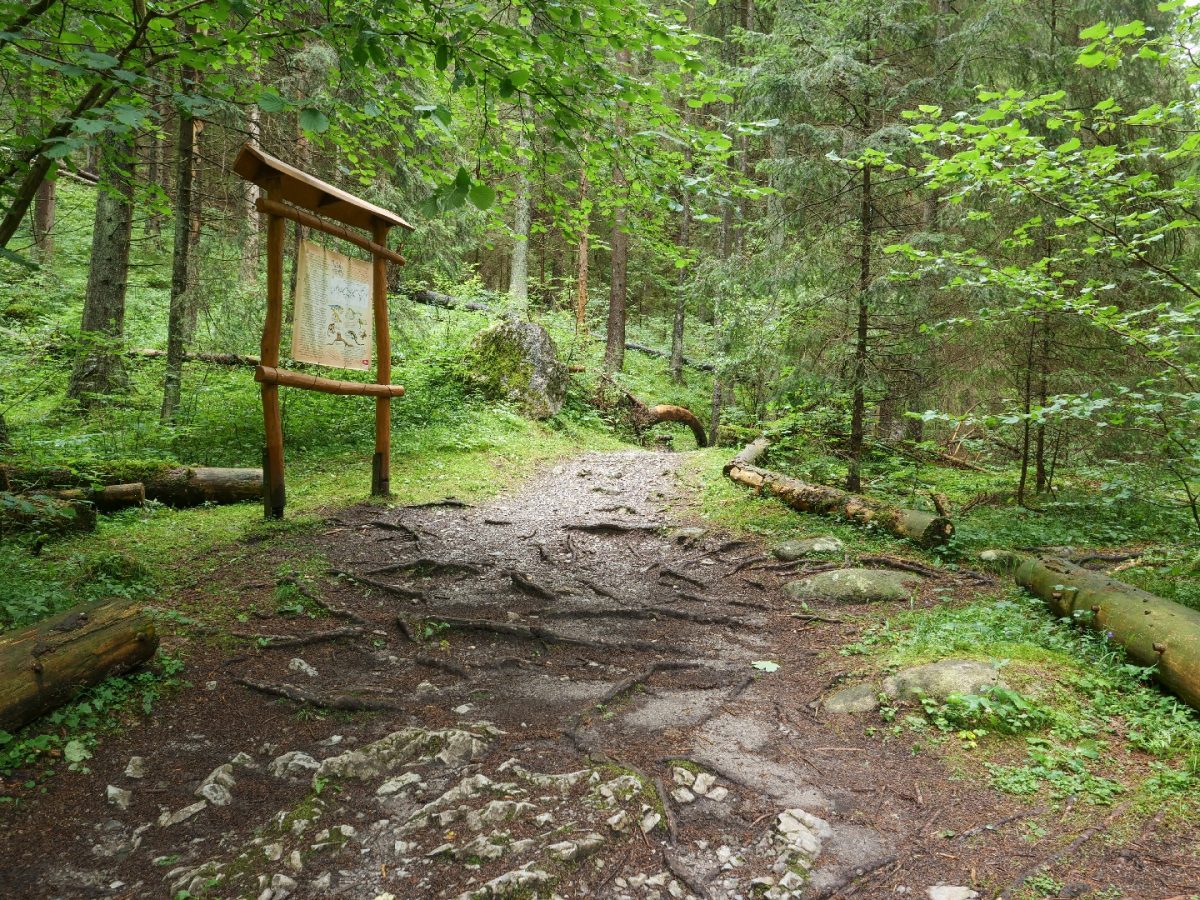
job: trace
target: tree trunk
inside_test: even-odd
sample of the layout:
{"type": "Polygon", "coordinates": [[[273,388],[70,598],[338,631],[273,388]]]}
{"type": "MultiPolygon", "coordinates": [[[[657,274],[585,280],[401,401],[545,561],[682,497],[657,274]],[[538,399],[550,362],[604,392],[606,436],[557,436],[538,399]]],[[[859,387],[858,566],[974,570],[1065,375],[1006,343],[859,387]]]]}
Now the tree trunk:
{"type": "Polygon", "coordinates": [[[56,218],[56,192],[57,180],[53,177],[47,177],[38,188],[35,198],[32,231],[34,244],[37,249],[39,258],[44,263],[50,261],[53,257],[55,245],[53,232],[56,218]]]}
{"type": "Polygon", "coordinates": [[[862,190],[860,216],[860,268],[857,298],[857,314],[853,378],[852,413],[848,471],[845,490],[853,492],[861,491],[861,464],[865,426],[865,388],[867,373],[869,322],[868,292],[871,285],[871,236],[873,221],[871,171],[870,165],[864,165],[862,173],[862,190]]]}
{"type": "Polygon", "coordinates": [[[129,174],[133,143],[113,138],[102,148],[92,241],[91,259],[82,315],[81,332],[90,345],[83,348],[77,359],[67,390],[67,397],[78,401],[86,410],[104,397],[125,385],[123,354],[119,345],[123,336],[133,210],[133,184],[129,174]]]}
{"type": "Polygon", "coordinates": [[[508,292],[511,304],[521,316],[528,316],[529,251],[531,228],[531,184],[529,176],[529,164],[525,157],[530,142],[525,130],[524,107],[518,106],[518,126],[520,130],[517,147],[517,163],[519,167],[513,213],[513,244],[511,253],[508,292]]]}
{"type": "MultiPolygon", "coordinates": [[[[624,358],[627,308],[628,236],[625,231],[626,219],[625,201],[622,197],[615,211],[611,242],[610,290],[604,362],[604,373],[609,374],[622,370],[624,358]]],[[[625,187],[625,179],[619,167],[615,167],[612,174],[619,193],[625,187]]]]}
{"type": "Polygon", "coordinates": [[[58,499],[45,491],[18,495],[18,502],[0,505],[0,536],[28,532],[47,534],[60,534],[82,531],[94,531],[96,524],[96,510],[90,503],[76,499],[58,499]]]}
{"type": "MultiPolygon", "coordinates": [[[[681,267],[678,272],[672,331],[672,339],[670,363],[670,374],[672,382],[676,384],[683,384],[683,348],[685,328],[687,270],[681,267]]],[[[686,187],[680,194],[681,208],[678,241],[681,249],[686,251],[690,245],[691,215],[690,200],[686,187]]]]}
{"type": "MultiPolygon", "coordinates": [[[[151,132],[149,146],[147,150],[147,187],[163,196],[167,193],[163,184],[164,169],[163,165],[165,137],[156,132],[151,132]]],[[[160,197],[153,197],[143,225],[143,232],[146,237],[151,238],[156,249],[161,249],[162,214],[158,205],[160,197]]],[[[161,102],[158,106],[161,121],[164,130],[169,113],[169,105],[161,102]]]]}
{"type": "Polygon", "coordinates": [[[1034,336],[1032,329],[1027,342],[1027,350],[1024,368],[1023,391],[1023,420],[1021,450],[1021,460],[1019,481],[1016,493],[1016,503],[1021,506],[1025,505],[1030,458],[1031,440],[1032,379],[1034,336]]]}
{"type": "Polygon", "coordinates": [[[1111,637],[1139,666],[1154,667],[1155,678],[1193,707],[1200,708],[1200,612],[1060,559],[1039,559],[990,550],[983,558],[1012,567],[1017,583],[1045,601],[1056,617],[1073,619],[1111,637]]]}
{"type": "MultiPolygon", "coordinates": [[[[189,307],[193,302],[191,286],[194,205],[196,201],[194,188],[196,120],[184,106],[178,110],[178,134],[176,152],[176,195],[166,369],[164,379],[164,392],[160,418],[163,423],[173,422],[180,401],[183,365],[188,335],[189,307]]],[[[184,93],[189,93],[195,74],[192,70],[183,70],[184,93]]]]}
{"type": "MultiPolygon", "coordinates": [[[[589,263],[589,215],[585,212],[578,241],[575,309],[576,333],[586,333],[587,329],[586,319],[587,315],[589,263]]],[[[586,166],[582,166],[580,177],[580,194],[581,208],[586,203],[588,184],[586,166]]]]}
{"type": "Polygon", "coordinates": [[[90,503],[98,513],[110,513],[144,504],[146,497],[144,484],[138,482],[134,483],[112,485],[95,488],[83,488],[59,490],[50,493],[55,499],[90,503]]]}
{"type": "Polygon", "coordinates": [[[28,628],[0,636],[0,729],[12,732],[70,700],[81,691],[110,677],[128,672],[150,659],[157,649],[159,640],[151,616],[129,600],[107,600],[80,606],[28,628]]]}
{"type": "Polygon", "coordinates": [[[234,468],[194,467],[175,469],[161,476],[145,481],[145,498],[176,507],[192,507],[206,502],[220,504],[255,501],[262,501],[262,470],[258,468],[234,468]]]}
{"type": "Polygon", "coordinates": [[[946,544],[954,534],[954,527],[949,518],[933,513],[896,507],[882,502],[827,486],[810,484],[754,465],[769,448],[767,438],[759,438],[741,451],[724,469],[725,474],[734,481],[755,489],[759,494],[778,498],[797,511],[826,515],[839,514],[857,524],[875,526],[927,548],[946,544]]]}
{"type": "MultiPolygon", "coordinates": [[[[255,205],[261,192],[258,186],[246,180],[243,185],[244,240],[241,257],[240,278],[243,285],[252,285],[257,282],[260,250],[260,217],[255,205]]],[[[248,143],[255,147],[259,147],[261,132],[260,112],[257,105],[251,104],[247,114],[248,143]]]]}

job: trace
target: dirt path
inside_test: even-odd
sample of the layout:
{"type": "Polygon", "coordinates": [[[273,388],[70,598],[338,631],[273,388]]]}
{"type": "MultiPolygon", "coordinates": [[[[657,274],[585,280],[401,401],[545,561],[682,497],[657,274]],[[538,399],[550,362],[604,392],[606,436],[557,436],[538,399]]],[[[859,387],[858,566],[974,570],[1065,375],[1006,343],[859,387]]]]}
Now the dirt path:
{"type": "MultiPolygon", "coordinates": [[[[1019,836],[1030,809],[976,781],[961,780],[904,740],[867,739],[859,718],[828,716],[817,702],[851,667],[835,650],[849,639],[845,617],[887,615],[887,607],[813,608],[800,620],[781,586],[803,568],[772,563],[759,547],[681,520],[675,455],[633,452],[583,456],[487,506],[341,510],[308,546],[329,558],[335,572],[314,585],[334,618],[248,620],[243,632],[279,637],[234,645],[218,641],[188,660],[194,687],[162,708],[146,725],[104,742],[90,776],[65,775],[6,815],[7,844],[0,868],[5,897],[527,897],[972,897],[937,885],[970,886],[993,897],[1047,853],[1019,836]],[[771,674],[751,666],[762,659],[779,664],[771,674]]],[[[1152,867],[1096,843],[1105,883],[1129,883],[1137,897],[1164,897],[1186,885],[1178,869],[1152,867]]],[[[923,590],[970,591],[969,582],[929,580],[923,590]]],[[[269,584],[237,585],[247,609],[269,584]]],[[[1089,862],[1075,894],[1086,896],[1089,862]]]]}

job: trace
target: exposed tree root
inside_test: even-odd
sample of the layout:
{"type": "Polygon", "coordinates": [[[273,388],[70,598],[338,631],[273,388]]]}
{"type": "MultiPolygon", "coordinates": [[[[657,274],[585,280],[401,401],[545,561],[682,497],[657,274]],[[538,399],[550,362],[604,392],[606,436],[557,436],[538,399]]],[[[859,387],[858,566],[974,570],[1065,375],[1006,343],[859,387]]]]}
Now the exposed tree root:
{"type": "Polygon", "coordinates": [[[863,556],[858,559],[862,564],[882,566],[934,578],[944,577],[947,573],[910,561],[887,556],[863,556]]]}
{"type": "Polygon", "coordinates": [[[866,866],[858,867],[842,876],[836,881],[828,885],[815,895],[813,900],[827,900],[839,894],[846,888],[856,882],[873,875],[881,869],[896,862],[897,854],[891,854],[880,859],[873,863],[866,866]]]}
{"type": "Polygon", "coordinates": [[[300,704],[322,708],[349,711],[376,711],[385,710],[392,711],[402,709],[402,705],[394,701],[342,695],[323,696],[291,685],[263,683],[240,677],[236,682],[258,692],[287,699],[300,704]]]}
{"type": "Polygon", "coordinates": [[[456,498],[448,497],[443,499],[414,504],[409,504],[402,508],[409,509],[418,509],[440,507],[463,508],[470,508],[471,504],[456,498]]]}
{"type": "Polygon", "coordinates": [[[607,534],[645,532],[659,532],[664,526],[660,524],[629,524],[605,521],[606,522],[582,523],[573,523],[563,526],[565,530],[581,531],[594,534],[607,534]]]}
{"type": "Polygon", "coordinates": [[[580,582],[598,595],[614,600],[618,602],[627,604],[629,601],[610,588],[604,585],[594,581],[581,578],[580,582]]]}
{"type": "Polygon", "coordinates": [[[678,822],[672,805],[670,796],[661,778],[655,776],[653,783],[663,809],[668,833],[669,844],[673,847],[678,843],[678,822]]]}
{"type": "Polygon", "coordinates": [[[395,523],[384,520],[373,520],[367,523],[368,526],[384,530],[398,532],[407,536],[415,542],[419,542],[421,536],[416,530],[409,526],[399,523],[395,523]]]}
{"type": "Polygon", "coordinates": [[[692,730],[698,731],[719,714],[723,712],[725,707],[740,697],[750,685],[754,683],[755,679],[753,675],[748,675],[743,677],[721,701],[712,709],[707,712],[697,721],[691,725],[692,730]]]}
{"type": "Polygon", "coordinates": [[[1007,824],[1038,816],[1046,811],[1046,807],[1042,806],[1035,809],[1020,812],[1003,818],[993,822],[980,825],[954,835],[951,839],[957,841],[966,839],[990,831],[995,831],[1007,824]]]}
{"type": "Polygon", "coordinates": [[[662,567],[660,571],[660,578],[667,577],[686,582],[702,589],[708,589],[708,583],[682,572],[666,567],[662,567]]]}
{"type": "Polygon", "coordinates": [[[360,574],[335,569],[330,570],[330,574],[349,579],[357,583],[379,589],[398,597],[406,599],[425,601],[427,599],[424,593],[418,590],[388,583],[360,574]]]}
{"type": "Polygon", "coordinates": [[[531,579],[519,571],[513,570],[508,570],[508,575],[514,587],[527,594],[546,600],[553,601],[558,599],[558,595],[548,588],[531,579]]]}
{"type": "Polygon", "coordinates": [[[1019,892],[1027,880],[1039,871],[1050,867],[1063,857],[1073,857],[1078,849],[1122,816],[1131,804],[1127,802],[1114,809],[1103,821],[1087,829],[1066,846],[1052,852],[1022,871],[999,895],[997,900],[1008,900],[1019,892]]]}
{"type": "Polygon", "coordinates": [[[746,624],[743,620],[723,615],[708,615],[665,607],[637,607],[633,608],[607,608],[603,609],[579,608],[550,609],[541,611],[540,615],[547,618],[622,618],[636,620],[653,620],[660,617],[693,622],[699,624],[742,627],[746,624]]]}
{"type": "Polygon", "coordinates": [[[845,624],[845,620],[841,619],[821,616],[813,614],[805,614],[795,613],[790,616],[791,618],[806,622],[817,622],[833,624],[845,624]]]}
{"type": "Polygon", "coordinates": [[[287,576],[279,580],[278,585],[290,585],[314,605],[324,610],[332,617],[345,619],[370,628],[374,624],[364,617],[350,610],[335,606],[329,603],[308,588],[297,576],[287,576]]]}
{"type": "Polygon", "coordinates": [[[430,621],[442,623],[456,629],[487,632],[539,641],[548,644],[558,644],[576,646],[599,650],[662,652],[682,654],[692,652],[684,648],[647,641],[608,642],[564,635],[542,627],[514,623],[440,616],[425,617],[430,621]]]}
{"type": "Polygon", "coordinates": [[[416,664],[442,671],[449,674],[462,678],[469,678],[469,673],[466,668],[453,662],[424,654],[418,654],[412,659],[416,664]]]}
{"type": "Polygon", "coordinates": [[[460,561],[435,559],[422,557],[411,561],[392,564],[368,571],[367,575],[374,576],[404,572],[409,572],[425,577],[431,577],[455,575],[478,575],[483,574],[485,570],[478,566],[460,561]]]}
{"type": "Polygon", "coordinates": [[[668,869],[679,881],[683,882],[694,895],[702,900],[709,900],[710,896],[706,885],[697,878],[693,870],[677,858],[672,851],[665,849],[662,852],[663,859],[668,869]]]}
{"type": "Polygon", "coordinates": [[[232,636],[243,639],[256,641],[265,649],[276,649],[303,646],[334,641],[346,638],[363,636],[363,629],[359,627],[346,627],[299,636],[281,635],[265,635],[242,632],[231,632],[232,636]]]}

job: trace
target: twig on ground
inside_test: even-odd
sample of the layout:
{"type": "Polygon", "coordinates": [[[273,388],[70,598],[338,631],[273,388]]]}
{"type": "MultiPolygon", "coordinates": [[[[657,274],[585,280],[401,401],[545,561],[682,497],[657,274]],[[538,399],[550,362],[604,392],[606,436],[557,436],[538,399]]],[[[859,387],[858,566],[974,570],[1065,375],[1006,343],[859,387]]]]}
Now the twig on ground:
{"type": "Polygon", "coordinates": [[[1035,809],[1023,811],[1000,819],[994,822],[984,824],[953,835],[950,839],[957,841],[966,839],[988,831],[994,831],[1009,823],[1038,816],[1047,810],[1043,805],[1035,809]]]}

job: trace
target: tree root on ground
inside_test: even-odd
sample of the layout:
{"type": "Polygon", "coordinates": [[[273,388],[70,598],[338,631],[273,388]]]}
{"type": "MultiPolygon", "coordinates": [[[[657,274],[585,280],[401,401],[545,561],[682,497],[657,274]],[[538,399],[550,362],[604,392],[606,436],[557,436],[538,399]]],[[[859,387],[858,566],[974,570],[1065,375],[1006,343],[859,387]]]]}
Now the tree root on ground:
{"type": "Polygon", "coordinates": [[[232,636],[242,639],[255,641],[265,649],[276,649],[297,647],[339,640],[344,638],[359,637],[365,633],[361,627],[345,627],[322,632],[296,636],[286,635],[269,635],[241,632],[231,632],[232,636]]]}
{"type": "Polygon", "coordinates": [[[659,578],[667,577],[686,582],[702,589],[707,589],[709,586],[707,582],[693,577],[685,573],[666,567],[661,567],[659,578]]]}
{"type": "Polygon", "coordinates": [[[840,894],[843,890],[856,882],[874,875],[887,866],[897,862],[897,854],[890,854],[866,866],[860,866],[842,876],[836,881],[828,885],[815,895],[813,900],[828,900],[840,894]]]}
{"type": "Polygon", "coordinates": [[[1073,857],[1078,849],[1122,816],[1131,804],[1127,802],[1114,809],[1105,819],[1084,831],[1068,845],[1052,852],[1025,869],[999,894],[997,900],[1008,900],[1019,892],[1027,880],[1042,869],[1047,869],[1063,857],[1073,857]]]}
{"type": "Polygon", "coordinates": [[[360,584],[382,590],[400,598],[423,601],[427,600],[426,594],[418,590],[381,581],[369,576],[342,570],[333,569],[328,573],[337,577],[343,577],[360,584]]]}
{"type": "Polygon", "coordinates": [[[328,696],[318,695],[304,689],[289,685],[263,683],[240,677],[236,682],[256,692],[284,698],[300,704],[322,708],[356,712],[363,711],[394,711],[404,709],[403,705],[391,700],[365,698],[348,695],[336,695],[328,696]]]}
{"type": "Polygon", "coordinates": [[[659,532],[664,526],[660,524],[629,524],[605,521],[606,522],[582,523],[571,523],[562,527],[566,530],[579,531],[595,534],[606,534],[648,532],[659,532]]]}
{"type": "Polygon", "coordinates": [[[401,523],[395,523],[384,520],[373,520],[367,523],[368,526],[384,530],[398,532],[407,536],[414,542],[419,542],[420,536],[417,530],[401,523]]]}
{"type": "Polygon", "coordinates": [[[937,578],[946,576],[948,573],[941,571],[910,561],[887,556],[860,556],[859,562],[866,565],[881,566],[897,570],[909,572],[927,577],[937,578]]]}
{"type": "Polygon", "coordinates": [[[422,557],[411,561],[396,563],[370,570],[364,574],[374,576],[410,572],[426,577],[461,575],[479,575],[484,574],[485,570],[472,564],[453,560],[443,560],[432,558],[422,557]]]}
{"type": "MultiPolygon", "coordinates": [[[[683,654],[693,652],[685,648],[646,641],[613,642],[573,637],[538,626],[488,620],[438,616],[424,616],[425,621],[440,623],[455,629],[487,632],[537,641],[544,643],[577,646],[598,650],[660,652],[683,654]]],[[[411,629],[411,625],[400,619],[401,627],[407,634],[411,629]]]]}
{"type": "MultiPolygon", "coordinates": [[[[555,592],[533,580],[519,571],[508,569],[507,574],[515,588],[525,593],[545,600],[554,601],[560,598],[555,592]]],[[[539,550],[544,550],[539,544],[539,550]]]]}
{"type": "Polygon", "coordinates": [[[434,669],[462,678],[469,678],[469,671],[464,667],[450,661],[441,659],[424,654],[418,654],[413,658],[413,662],[419,665],[434,669]]]}
{"type": "Polygon", "coordinates": [[[635,608],[615,608],[595,609],[591,608],[571,609],[549,609],[541,611],[539,615],[548,618],[620,618],[636,620],[654,620],[659,617],[687,621],[699,624],[742,627],[746,624],[743,620],[727,616],[693,613],[668,607],[637,607],[635,608]]]}

